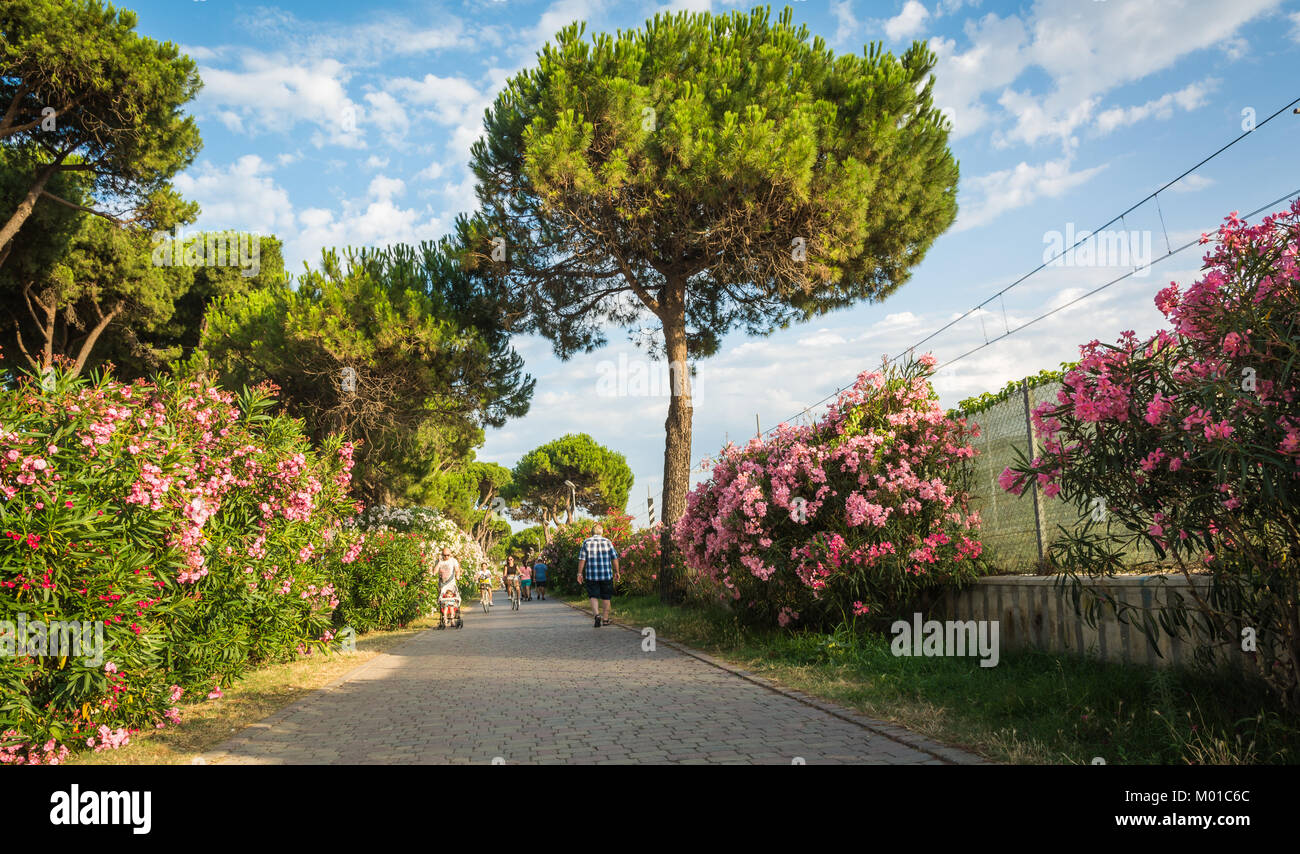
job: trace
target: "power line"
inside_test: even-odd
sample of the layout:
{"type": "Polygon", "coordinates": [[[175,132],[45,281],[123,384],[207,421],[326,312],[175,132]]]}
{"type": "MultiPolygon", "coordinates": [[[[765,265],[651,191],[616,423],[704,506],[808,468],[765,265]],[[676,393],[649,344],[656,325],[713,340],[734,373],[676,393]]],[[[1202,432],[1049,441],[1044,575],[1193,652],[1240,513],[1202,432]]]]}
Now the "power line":
{"type": "MultiPolygon", "coordinates": [[[[1189,248],[1200,243],[1200,238],[1190,241],[1160,257],[1099,286],[1060,306],[1042,314],[995,338],[937,366],[936,371],[948,366],[1013,334],[1084,300],[1131,276],[1189,248]]],[[[1285,201],[1300,196],[1300,188],[1246,214],[1242,219],[1248,219],[1285,201]]]]}
{"type": "MultiPolygon", "coordinates": [[[[1039,265],[953,320],[906,348],[885,364],[892,364],[962,321],[996,299],[1001,300],[1005,294],[1059,259],[1065,257],[1085,242],[1117,221],[1122,221],[1124,217],[1149,201],[1155,200],[1159,209],[1158,195],[1214,159],[1292,107],[1300,102],[1300,98],[1296,98],[1257,123],[1252,130],[1244,132],[1175,177],[1137,202],[1076,241],[1073,245],[1039,265]]],[[[1140,267],[1066,304],[1017,328],[1021,329],[1100,291],[1109,286],[1130,276],[1142,268],[1140,267]]],[[[840,389],[778,423],[778,427],[782,424],[798,418],[838,396],[840,389]]],[[[1008,331],[970,352],[975,352],[1008,336],[1012,331],[1008,331]]],[[[1188,247],[1184,246],[1150,262],[1146,267],[1165,259],[1188,247]]],[[[945,367],[957,360],[953,359],[939,367],[945,367]]],[[[766,430],[762,435],[774,432],[777,428],[766,430]]],[[[1163,228],[1164,219],[1162,210],[1160,216],[1163,228]]],[[[963,358],[971,353],[966,353],[956,358],[963,358]]],[[[1004,319],[1005,321],[1005,306],[1003,302],[1004,319]]],[[[1264,205],[1259,211],[1269,207],[1264,205]]]]}

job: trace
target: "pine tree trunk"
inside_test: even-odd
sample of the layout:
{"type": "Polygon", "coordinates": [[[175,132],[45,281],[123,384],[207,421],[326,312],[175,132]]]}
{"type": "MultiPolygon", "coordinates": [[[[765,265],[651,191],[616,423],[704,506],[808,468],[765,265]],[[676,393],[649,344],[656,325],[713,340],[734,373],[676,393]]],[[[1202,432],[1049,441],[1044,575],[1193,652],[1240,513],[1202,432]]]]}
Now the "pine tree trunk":
{"type": "Polygon", "coordinates": [[[664,309],[661,315],[671,378],[672,393],[668,416],[665,422],[666,438],[661,512],[663,524],[659,578],[660,599],[664,602],[680,601],[684,592],[683,579],[676,577],[674,570],[675,546],[670,535],[673,525],[685,512],[691,465],[691,437],[692,407],[685,319],[685,281],[671,282],[664,290],[664,309]]]}
{"type": "Polygon", "coordinates": [[[6,249],[5,256],[9,245],[18,231],[31,215],[40,195],[50,178],[58,168],[64,158],[62,154],[58,159],[41,169],[28,191],[13,213],[0,229],[0,248],[6,249]]]}

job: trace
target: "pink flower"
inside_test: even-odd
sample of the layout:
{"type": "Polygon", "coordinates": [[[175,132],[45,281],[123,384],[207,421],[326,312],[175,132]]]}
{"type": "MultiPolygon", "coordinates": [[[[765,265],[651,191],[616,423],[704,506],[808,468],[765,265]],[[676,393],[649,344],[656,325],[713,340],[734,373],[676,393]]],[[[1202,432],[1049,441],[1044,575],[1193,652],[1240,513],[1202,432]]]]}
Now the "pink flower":
{"type": "Polygon", "coordinates": [[[1023,493],[1023,482],[1019,480],[1019,476],[1008,466],[998,478],[998,484],[1003,490],[1018,496],[1023,493]]]}

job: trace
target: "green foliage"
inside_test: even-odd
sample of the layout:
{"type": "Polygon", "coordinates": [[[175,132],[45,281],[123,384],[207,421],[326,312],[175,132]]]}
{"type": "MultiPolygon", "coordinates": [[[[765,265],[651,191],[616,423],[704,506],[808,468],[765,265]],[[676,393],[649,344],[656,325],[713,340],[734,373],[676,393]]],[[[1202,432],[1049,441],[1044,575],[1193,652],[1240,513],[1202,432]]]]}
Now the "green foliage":
{"type": "Polygon", "coordinates": [[[319,270],[306,272],[295,289],[276,283],[263,290],[221,298],[209,311],[196,366],[213,369],[228,385],[272,381],[282,390],[288,412],[303,419],[314,438],[336,432],[361,441],[356,478],[358,494],[369,503],[394,503],[394,499],[425,498],[438,492],[437,476],[470,462],[472,449],[483,440],[483,428],[524,412],[534,381],[518,375],[517,354],[498,347],[448,300],[416,287],[372,255],[342,257],[327,250],[319,270]]]}
{"type": "Polygon", "coordinates": [[[545,537],[541,526],[534,526],[509,534],[503,541],[503,552],[502,557],[512,557],[522,560],[533,558],[541,554],[546,544],[545,537]]]}
{"type": "MultiPolygon", "coordinates": [[[[949,417],[967,416],[986,411],[1016,395],[1022,394],[1021,380],[1012,380],[998,392],[988,392],[960,401],[956,409],[948,411],[949,417]]],[[[1045,385],[1061,382],[1065,374],[1077,366],[1078,362],[1061,362],[1059,370],[1044,369],[1037,374],[1023,379],[1030,389],[1045,385]]]]}
{"type": "MultiPolygon", "coordinates": [[[[201,145],[196,121],[183,109],[201,88],[196,64],[172,43],[160,43],[135,33],[136,13],[105,6],[96,0],[8,0],[0,9],[0,103],[5,109],[0,124],[0,142],[39,154],[20,193],[0,199],[0,257],[31,214],[42,191],[50,192],[50,182],[59,172],[83,171],[91,181],[92,207],[131,211],[136,224],[170,226],[159,221],[176,218],[177,202],[167,181],[192,162],[201,145]],[[44,109],[53,108],[54,127],[50,129],[44,109]]],[[[58,204],[58,197],[40,199],[39,205],[58,204]]]]}
{"type": "Polygon", "coordinates": [[[574,485],[575,505],[595,516],[625,507],[634,477],[623,455],[609,450],[584,433],[566,435],[526,453],[513,470],[512,481],[503,493],[509,502],[519,505],[513,516],[546,524],[556,519],[569,505],[570,489],[566,481],[574,485]]]}
{"type": "Polygon", "coordinates": [[[366,536],[360,551],[351,563],[333,562],[334,581],[340,602],[334,613],[333,623],[337,628],[352,627],[357,633],[400,628],[434,610],[438,587],[432,567],[436,561],[420,531],[407,533],[373,533],[366,536]]]}

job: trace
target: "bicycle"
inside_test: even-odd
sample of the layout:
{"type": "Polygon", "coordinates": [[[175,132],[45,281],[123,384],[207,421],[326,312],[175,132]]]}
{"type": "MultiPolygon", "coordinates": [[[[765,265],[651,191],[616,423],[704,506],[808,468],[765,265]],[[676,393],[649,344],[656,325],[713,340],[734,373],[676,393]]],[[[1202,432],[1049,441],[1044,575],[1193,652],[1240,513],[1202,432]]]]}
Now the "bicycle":
{"type": "Polygon", "coordinates": [[[507,583],[512,610],[518,610],[520,606],[520,586],[517,579],[512,582],[508,581],[507,583]]]}
{"type": "Polygon", "coordinates": [[[485,614],[488,613],[491,606],[490,599],[490,588],[485,585],[480,585],[479,589],[481,606],[485,614]]]}

